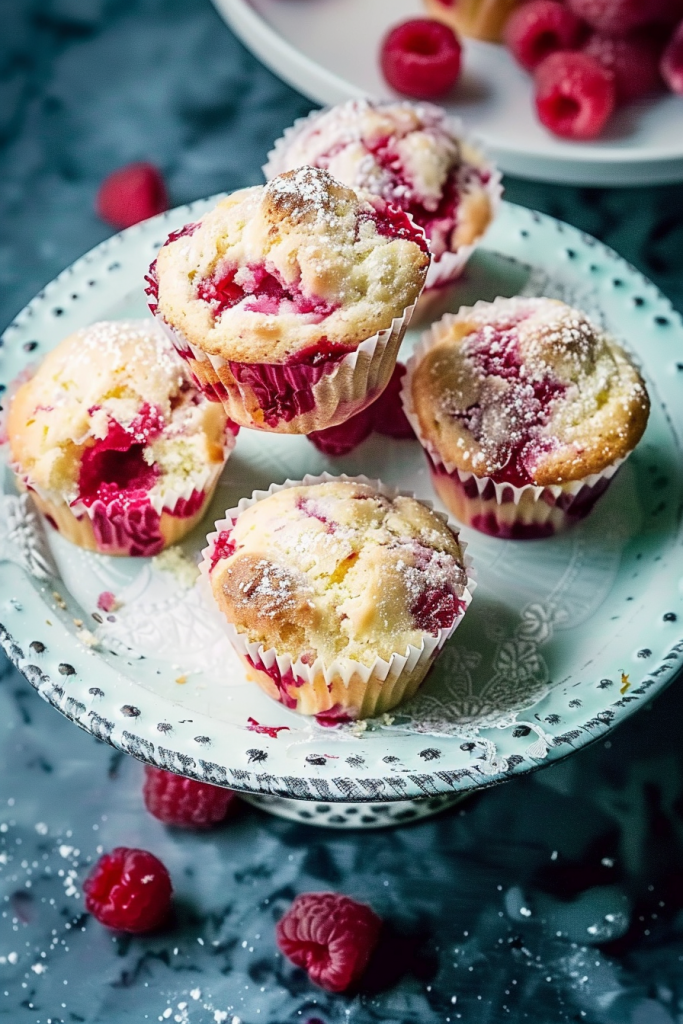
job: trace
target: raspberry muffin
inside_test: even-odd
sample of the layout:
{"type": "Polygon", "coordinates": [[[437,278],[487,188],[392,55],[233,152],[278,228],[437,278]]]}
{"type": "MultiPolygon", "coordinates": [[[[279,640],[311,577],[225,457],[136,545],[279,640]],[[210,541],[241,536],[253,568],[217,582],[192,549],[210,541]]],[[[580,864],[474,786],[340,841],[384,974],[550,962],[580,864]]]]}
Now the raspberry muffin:
{"type": "Polygon", "coordinates": [[[205,394],[222,402],[231,420],[246,426],[284,433],[307,433],[341,423],[370,404],[389,382],[400,342],[425,279],[430,259],[424,234],[402,210],[371,194],[361,196],[319,168],[303,168],[275,177],[269,184],[233,193],[198,222],[170,236],[151,268],[148,280],[152,310],[163,323],[205,394]]]}
{"type": "Polygon", "coordinates": [[[278,486],[242,501],[210,535],[201,570],[228,625],[228,634],[252,677],[270,696],[302,714],[315,715],[320,724],[333,724],[384,712],[414,694],[442,646],[458,625],[471,599],[472,585],[458,534],[431,506],[366,479],[324,476],[278,486]]]}
{"type": "Polygon", "coordinates": [[[505,25],[512,11],[520,4],[520,0],[424,0],[427,12],[430,16],[446,24],[457,32],[473,38],[491,42],[502,42],[505,25]]]}
{"type": "Polygon", "coordinates": [[[622,348],[579,311],[557,300],[520,297],[481,303],[443,318],[424,338],[408,364],[402,395],[404,408],[429,458],[434,486],[445,505],[462,522],[493,536],[520,538],[548,536],[586,515],[608,486],[619,466],[641,439],[649,415],[649,397],[642,377],[622,348]]]}
{"type": "Polygon", "coordinates": [[[222,407],[208,401],[192,382],[185,365],[153,320],[99,322],[67,337],[44,359],[34,376],[20,387],[12,399],[8,419],[10,451],[19,486],[30,490],[37,505],[54,528],[79,546],[111,555],[154,555],[181,538],[201,519],[227,457],[235,442],[222,407]]]}
{"type": "Polygon", "coordinates": [[[425,287],[431,288],[456,278],[495,215],[501,192],[499,173],[463,137],[458,123],[448,118],[444,111],[428,103],[416,104],[408,101],[380,102],[353,100],[301,119],[277,142],[264,169],[266,177],[306,164],[322,167],[352,188],[367,190],[404,209],[426,233],[433,258],[425,287]]]}

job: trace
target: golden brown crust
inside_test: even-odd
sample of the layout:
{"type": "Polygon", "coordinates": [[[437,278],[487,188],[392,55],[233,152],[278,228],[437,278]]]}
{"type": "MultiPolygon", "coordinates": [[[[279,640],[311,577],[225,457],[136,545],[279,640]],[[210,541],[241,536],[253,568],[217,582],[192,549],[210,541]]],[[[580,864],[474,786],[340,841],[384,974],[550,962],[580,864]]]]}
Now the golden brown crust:
{"type": "Polygon", "coordinates": [[[578,480],[601,472],[633,450],[646,428],[650,404],[644,381],[628,356],[613,339],[592,326],[582,314],[555,300],[498,300],[494,303],[479,303],[472,309],[464,309],[454,318],[445,318],[434,334],[438,340],[417,363],[411,381],[411,398],[422,436],[446,465],[482,477],[499,475],[509,461],[514,445],[530,445],[525,449],[530,482],[543,487],[578,480]],[[487,348],[500,343],[501,332],[514,332],[514,350],[522,368],[517,378],[483,371],[475,350],[489,328],[495,329],[487,348]],[[543,401],[534,396],[545,392],[533,382],[549,383],[543,401]],[[539,419],[537,412],[539,401],[544,410],[539,419]]]}

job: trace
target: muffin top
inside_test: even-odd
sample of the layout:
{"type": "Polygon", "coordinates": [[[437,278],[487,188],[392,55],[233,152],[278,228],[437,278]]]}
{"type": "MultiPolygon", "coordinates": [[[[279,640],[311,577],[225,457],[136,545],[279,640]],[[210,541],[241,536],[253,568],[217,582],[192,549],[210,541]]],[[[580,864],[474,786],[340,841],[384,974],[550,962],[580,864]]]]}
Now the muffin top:
{"type": "Polygon", "coordinates": [[[438,259],[446,252],[471,243],[484,232],[492,216],[490,200],[484,186],[491,176],[482,156],[456,135],[443,110],[428,103],[418,104],[405,101],[379,103],[367,100],[351,100],[301,122],[274,156],[272,166],[280,171],[307,164],[325,168],[339,180],[352,187],[369,191],[406,210],[426,232],[433,255],[438,259]]]}
{"type": "Polygon", "coordinates": [[[204,398],[190,380],[187,369],[158,326],[152,320],[100,321],[67,337],[45,357],[33,377],[20,386],[12,400],[7,421],[12,460],[27,485],[73,503],[80,499],[86,503],[132,490],[148,490],[160,495],[169,490],[181,490],[209,467],[224,462],[226,441],[226,417],[221,406],[204,398]]]}
{"type": "Polygon", "coordinates": [[[649,400],[644,381],[624,350],[581,312],[555,299],[518,297],[478,303],[444,320],[433,336],[439,340],[416,361],[407,400],[419,422],[420,433],[428,448],[448,466],[518,486],[529,484],[545,486],[582,479],[603,470],[632,450],[643,435],[649,414],[649,400]]]}
{"type": "Polygon", "coordinates": [[[425,633],[438,634],[440,628],[449,628],[465,605],[463,598],[468,579],[458,538],[441,517],[414,498],[399,496],[391,499],[362,482],[340,480],[283,489],[250,506],[238,516],[231,531],[219,533],[212,553],[210,579],[215,600],[226,617],[248,639],[310,664],[319,656],[328,664],[339,656],[372,665],[377,657],[389,660],[395,651],[404,655],[409,644],[420,647],[425,633]]]}
{"type": "Polygon", "coordinates": [[[156,257],[157,312],[191,343],[209,353],[236,362],[284,363],[336,352],[342,355],[390,324],[418,299],[430,260],[424,235],[405,214],[374,195],[359,195],[322,170],[306,167],[275,177],[269,184],[235,192],[179,237],[172,236],[156,257]]]}

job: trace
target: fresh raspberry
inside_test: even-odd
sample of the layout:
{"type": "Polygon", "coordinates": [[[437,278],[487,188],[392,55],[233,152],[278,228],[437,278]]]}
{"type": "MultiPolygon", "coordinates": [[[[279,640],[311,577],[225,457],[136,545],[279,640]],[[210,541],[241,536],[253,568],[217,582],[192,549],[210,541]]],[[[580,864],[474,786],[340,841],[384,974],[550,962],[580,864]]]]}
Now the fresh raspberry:
{"type": "Polygon", "coordinates": [[[103,181],[98,192],[96,205],[98,214],[105,222],[118,229],[126,228],[160,213],[168,209],[168,196],[163,178],[159,170],[147,161],[127,165],[113,172],[103,181]]]}
{"type": "Polygon", "coordinates": [[[373,404],[341,424],[308,434],[309,440],[324,454],[336,457],[347,454],[368,437],[373,429],[373,404]]]}
{"type": "Polygon", "coordinates": [[[172,890],[171,880],[166,868],[154,855],[144,850],[118,847],[111,852],[102,856],[84,882],[85,904],[87,910],[101,923],[111,929],[134,933],[150,931],[163,923],[169,912],[172,890]]]}
{"type": "Polygon", "coordinates": [[[224,819],[231,805],[236,798],[231,790],[189,779],[161,769],[146,765],[143,795],[146,808],[154,816],[166,824],[182,827],[195,828],[209,828],[224,819]]]}
{"type": "Polygon", "coordinates": [[[594,58],[579,52],[557,52],[547,57],[535,71],[535,99],[538,116],[544,126],[558,136],[580,140],[592,139],[598,136],[615,106],[615,88],[613,78],[594,58]]]}
{"type": "Polygon", "coordinates": [[[662,46],[659,38],[645,30],[627,37],[608,37],[597,33],[591,36],[584,48],[583,52],[594,58],[609,72],[614,76],[617,103],[626,103],[648,95],[661,88],[662,84],[659,68],[662,46]]]}
{"type": "Polygon", "coordinates": [[[373,426],[378,433],[398,439],[409,439],[414,437],[414,432],[405,415],[400,397],[402,382],[406,369],[402,363],[397,362],[388,386],[371,407],[373,411],[373,426]]]}
{"type": "Polygon", "coordinates": [[[582,22],[565,6],[555,0],[530,0],[515,11],[509,18],[505,27],[505,42],[520,65],[531,72],[550,54],[559,50],[572,50],[579,47],[583,30],[582,22]]]}
{"type": "Polygon", "coordinates": [[[332,992],[344,991],[361,977],[379,937],[381,921],[371,908],[342,895],[330,892],[300,894],[294,901],[290,909],[279,921],[276,928],[276,937],[279,948],[295,965],[304,968],[314,983],[332,992]]]}
{"type": "Polygon", "coordinates": [[[595,30],[606,35],[624,35],[645,25],[660,23],[672,23],[676,21],[677,11],[680,17],[681,8],[680,0],[567,0],[569,8],[595,30]]]}
{"type": "Polygon", "coordinates": [[[661,74],[669,88],[676,93],[683,94],[683,20],[671,38],[664,52],[661,63],[661,74]]]}
{"type": "Polygon", "coordinates": [[[436,20],[419,18],[406,21],[391,29],[381,44],[380,57],[382,71],[387,82],[400,93],[420,99],[430,99],[444,95],[454,86],[460,74],[461,58],[461,45],[456,35],[450,27],[436,20]]]}

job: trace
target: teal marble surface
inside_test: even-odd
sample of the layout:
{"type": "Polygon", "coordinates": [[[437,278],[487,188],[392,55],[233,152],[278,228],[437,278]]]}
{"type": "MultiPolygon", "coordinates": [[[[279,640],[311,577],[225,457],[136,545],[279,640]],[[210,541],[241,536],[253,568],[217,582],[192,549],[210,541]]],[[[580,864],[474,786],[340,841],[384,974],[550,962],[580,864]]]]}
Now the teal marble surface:
{"type": "MultiPolygon", "coordinates": [[[[145,813],[141,796],[142,767],[80,732],[46,705],[4,661],[0,673],[0,1020],[15,1024],[122,1024],[169,1020],[192,1024],[283,1024],[289,1022],[426,1024],[524,1022],[535,1024],[679,1024],[683,1019],[683,697],[679,683],[611,737],[556,766],[485,792],[432,821],[386,833],[336,834],[279,821],[246,806],[216,834],[190,835],[166,829],[145,813]],[[274,921],[297,892],[331,888],[368,902],[389,922],[382,944],[359,993],[332,997],[317,990],[275,950],[274,921]],[[175,924],[163,934],[134,940],[111,936],[84,913],[80,886],[99,848],[141,845],[161,856],[172,874],[177,894],[175,924]]],[[[47,281],[111,231],[94,214],[94,195],[104,174],[130,160],[151,159],[164,170],[173,204],[259,181],[259,169],[274,136],[311,106],[256,63],[219,20],[208,0],[4,0],[0,5],[0,323],[5,324],[47,281]]],[[[629,190],[580,189],[507,180],[507,198],[576,224],[609,244],[650,277],[683,309],[683,185],[629,190]]]]}

